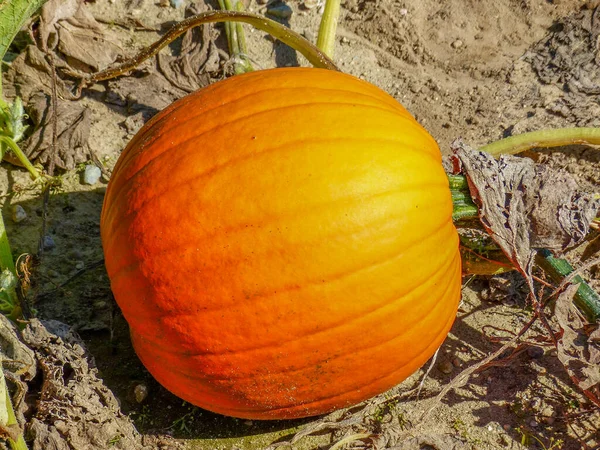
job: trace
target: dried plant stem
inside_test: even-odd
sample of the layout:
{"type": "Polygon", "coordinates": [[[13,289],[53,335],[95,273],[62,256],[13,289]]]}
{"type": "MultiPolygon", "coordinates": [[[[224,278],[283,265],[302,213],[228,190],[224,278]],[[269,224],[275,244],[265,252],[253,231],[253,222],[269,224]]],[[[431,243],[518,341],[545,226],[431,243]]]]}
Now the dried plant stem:
{"type": "Polygon", "coordinates": [[[78,95],[82,88],[93,84],[99,81],[111,79],[129,73],[144,61],[154,56],[162,49],[190,29],[207,23],[220,22],[240,22],[247,23],[270,34],[301,53],[306,57],[308,61],[316,67],[334,70],[339,70],[329,57],[299,34],[280,24],[263,16],[247,12],[227,11],[211,11],[193,16],[174,25],[160,40],[145,48],[136,56],[115,67],[110,68],[94,74],[83,76],[79,73],[71,72],[71,75],[80,79],[82,83],[79,87],[78,95]]]}

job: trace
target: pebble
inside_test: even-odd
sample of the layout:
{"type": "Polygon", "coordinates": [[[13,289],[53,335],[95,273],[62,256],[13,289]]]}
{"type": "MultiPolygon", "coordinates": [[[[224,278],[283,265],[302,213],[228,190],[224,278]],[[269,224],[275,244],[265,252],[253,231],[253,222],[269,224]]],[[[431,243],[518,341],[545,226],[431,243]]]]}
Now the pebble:
{"type": "Polygon", "coordinates": [[[509,424],[505,424],[504,426],[503,424],[503,429],[506,431],[510,431],[511,427],[509,424]]]}
{"type": "Polygon", "coordinates": [[[81,270],[85,267],[85,263],[82,261],[78,261],[75,266],[75,267],[77,270],[81,270]]]}
{"type": "Polygon", "coordinates": [[[453,42],[452,42],[451,46],[455,49],[459,49],[459,48],[463,47],[464,44],[462,40],[458,39],[453,42]]]}
{"type": "Polygon", "coordinates": [[[279,5],[267,6],[267,14],[280,19],[289,19],[292,15],[292,11],[291,7],[285,4],[277,4],[279,5]]]}
{"type": "Polygon", "coordinates": [[[43,238],[43,249],[46,250],[50,250],[55,248],[56,246],[54,239],[49,235],[45,235],[43,238]]]}
{"type": "Polygon", "coordinates": [[[47,272],[47,276],[52,278],[56,278],[59,277],[59,273],[56,271],[52,269],[49,269],[47,272]]]}
{"type": "Polygon", "coordinates": [[[544,356],[544,349],[538,346],[531,346],[527,348],[527,354],[533,359],[538,359],[544,356]]]}
{"type": "Polygon", "coordinates": [[[93,185],[97,183],[101,176],[101,170],[95,165],[90,164],[85,167],[83,178],[83,183],[89,185],[93,185]]]}
{"type": "Polygon", "coordinates": [[[173,8],[177,8],[181,7],[184,3],[184,0],[170,0],[170,3],[173,8]]]}
{"type": "Polygon", "coordinates": [[[246,420],[242,423],[245,423],[243,424],[247,426],[251,426],[253,425],[253,421],[251,420],[246,420]]]}
{"type": "Polygon", "coordinates": [[[402,8],[399,10],[399,14],[402,16],[406,16],[408,14],[408,10],[406,8],[402,8]]]}
{"type": "Polygon", "coordinates": [[[445,374],[449,374],[452,373],[453,370],[453,366],[451,362],[446,360],[447,361],[442,361],[438,364],[438,368],[441,372],[445,374]]]}
{"type": "Polygon", "coordinates": [[[135,398],[138,403],[142,403],[147,397],[148,395],[148,389],[147,385],[143,383],[138,383],[134,388],[134,394],[135,398]]]}
{"type": "Polygon", "coordinates": [[[13,205],[12,208],[12,219],[15,223],[19,223],[23,221],[27,218],[27,215],[24,209],[21,205],[13,205]]]}
{"type": "Polygon", "coordinates": [[[451,360],[453,366],[458,368],[459,367],[460,367],[462,363],[461,362],[459,358],[456,357],[451,360]]]}
{"type": "Polygon", "coordinates": [[[533,428],[537,427],[538,425],[538,424],[537,420],[533,419],[529,422],[529,426],[533,428]]]}
{"type": "Polygon", "coordinates": [[[303,3],[303,7],[306,9],[312,9],[318,6],[321,6],[322,0],[305,0],[303,3]]]}

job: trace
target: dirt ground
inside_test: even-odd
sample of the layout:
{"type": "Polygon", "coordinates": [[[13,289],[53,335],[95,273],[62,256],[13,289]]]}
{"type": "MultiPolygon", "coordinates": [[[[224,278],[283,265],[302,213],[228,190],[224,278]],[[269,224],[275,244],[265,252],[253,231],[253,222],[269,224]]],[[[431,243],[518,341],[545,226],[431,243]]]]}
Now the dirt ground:
{"type": "MultiPolygon", "coordinates": [[[[432,133],[446,154],[452,141],[460,137],[474,147],[514,134],[546,128],[570,126],[600,127],[600,9],[597,2],[569,0],[420,0],[344,0],[334,59],[342,70],[370,81],[395,97],[432,133]]],[[[70,108],[81,108],[90,124],[74,155],[63,157],[62,184],[49,198],[46,231],[51,238],[37,268],[35,311],[41,319],[55,319],[75,327],[97,367],[99,377],[117,398],[126,420],[131,420],[143,436],[153,436],[145,448],[262,449],[284,440],[316,420],[261,422],[225,418],[185,404],[157,384],[137,359],[130,344],[127,326],[111,296],[109,282],[103,268],[99,228],[100,211],[109,173],[126,143],[150,116],[196,87],[219,79],[230,67],[221,25],[204,35],[212,41],[205,51],[201,70],[191,75],[192,81],[169,81],[154,59],[129,78],[100,83],[85,91],[80,100],[59,100],[70,108]],[[101,163],[106,171],[99,183],[89,186],[81,182],[86,163],[101,163]]],[[[437,392],[463,369],[487,356],[520,329],[531,316],[519,276],[509,275],[493,282],[486,278],[467,278],[458,317],[418,395],[390,403],[371,417],[371,431],[394,425],[403,438],[385,446],[404,449],[600,449],[600,411],[593,409],[569,379],[541,328],[533,328],[526,337],[531,346],[509,361],[474,375],[464,386],[448,394],[424,420],[437,392]]],[[[151,0],[98,0],[86,2],[83,7],[100,23],[114,47],[115,56],[127,57],[156,39],[194,3],[198,12],[216,5],[202,1],[162,2],[151,0]]],[[[36,253],[42,224],[43,206],[38,187],[32,186],[25,172],[5,163],[0,174],[0,191],[5,194],[4,216],[14,254],[36,253]],[[9,216],[12,206],[22,205],[28,218],[18,224],[9,216]]],[[[538,152],[529,156],[575,174],[583,187],[597,191],[600,184],[600,153],[591,147],[577,146],[538,152]]],[[[280,20],[314,42],[323,6],[317,1],[258,2],[251,0],[249,10],[263,13],[288,4],[292,15],[280,20]]],[[[281,43],[268,39],[263,33],[246,28],[250,58],[256,68],[309,64],[281,43]]],[[[15,67],[18,57],[5,78],[5,95],[20,94],[27,103],[34,99],[32,75],[23,74],[15,67]]],[[[324,448],[342,437],[338,429],[299,440],[292,448],[324,448]]],[[[570,256],[575,264],[583,263],[598,251],[598,240],[570,256]]],[[[415,388],[427,367],[385,396],[415,388]]],[[[176,42],[163,51],[163,64],[172,64],[182,45],[176,42]]],[[[352,441],[343,448],[372,448],[371,439],[352,441]]],[[[596,287],[600,287],[598,266],[587,273],[596,287]]],[[[273,123],[284,132],[294,132],[282,124],[273,123]]],[[[99,444],[85,448],[110,448],[99,444]]]]}

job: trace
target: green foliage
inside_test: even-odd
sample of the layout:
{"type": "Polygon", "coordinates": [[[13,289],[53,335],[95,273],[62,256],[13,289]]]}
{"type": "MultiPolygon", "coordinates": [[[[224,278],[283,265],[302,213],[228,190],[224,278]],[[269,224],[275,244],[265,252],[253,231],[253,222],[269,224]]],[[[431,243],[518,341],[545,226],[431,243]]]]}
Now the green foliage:
{"type": "Polygon", "coordinates": [[[46,0],[12,0],[0,2],[0,59],[3,59],[8,49],[16,35],[30,17],[44,4],[46,0]]]}

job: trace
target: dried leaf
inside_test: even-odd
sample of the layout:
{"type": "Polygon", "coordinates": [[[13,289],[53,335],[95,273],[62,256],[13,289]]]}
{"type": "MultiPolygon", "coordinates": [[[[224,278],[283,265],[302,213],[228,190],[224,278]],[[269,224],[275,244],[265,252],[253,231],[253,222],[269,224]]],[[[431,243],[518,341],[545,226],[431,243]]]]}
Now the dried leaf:
{"type": "Polygon", "coordinates": [[[481,220],[484,226],[509,258],[524,275],[530,276],[535,248],[545,248],[560,252],[583,241],[589,230],[589,226],[600,207],[600,200],[594,199],[593,195],[579,191],[576,181],[570,174],[554,170],[544,165],[535,163],[530,159],[504,155],[497,159],[483,152],[475,152],[460,142],[454,144],[455,155],[463,166],[463,170],[468,178],[472,197],[479,207],[481,220]]]}
{"type": "Polygon", "coordinates": [[[555,314],[563,333],[562,337],[558,342],[557,350],[559,359],[571,377],[582,390],[589,390],[595,386],[600,386],[600,333],[598,328],[588,337],[584,331],[586,321],[582,318],[573,303],[573,297],[579,285],[570,285],[558,298],[556,303],[555,314]]]}
{"type": "Polygon", "coordinates": [[[130,420],[121,414],[117,400],[112,393],[97,376],[96,369],[89,361],[82,343],[74,334],[66,335],[63,339],[52,333],[39,320],[32,320],[23,333],[24,340],[33,349],[40,364],[43,376],[42,386],[35,415],[28,423],[28,431],[33,440],[33,449],[114,449],[140,450],[152,448],[142,444],[141,439],[130,420]]]}
{"type": "MultiPolygon", "coordinates": [[[[182,40],[181,50],[177,56],[158,54],[158,65],[165,78],[176,87],[188,93],[195,91],[209,84],[211,79],[210,73],[216,72],[219,68],[220,58],[217,48],[211,38],[211,30],[207,25],[187,31],[182,40]]],[[[191,4],[186,10],[186,18],[204,11],[198,8],[196,4],[191,4]]]]}
{"type": "Polygon", "coordinates": [[[90,12],[86,9],[84,0],[49,0],[42,9],[39,31],[39,43],[42,50],[58,47],[59,51],[66,57],[67,61],[74,69],[88,72],[102,70],[114,62],[122,50],[104,27],[94,19],[90,12]]]}
{"type": "MultiPolygon", "coordinates": [[[[57,108],[57,120],[58,128],[57,151],[55,157],[55,166],[67,170],[75,168],[77,164],[90,160],[88,144],[91,122],[91,111],[79,102],[71,103],[60,102],[57,108]]],[[[52,132],[50,108],[50,100],[48,96],[42,93],[37,93],[30,98],[29,113],[36,126],[36,130],[23,146],[26,154],[31,160],[38,161],[47,165],[52,154],[52,132]]]]}

